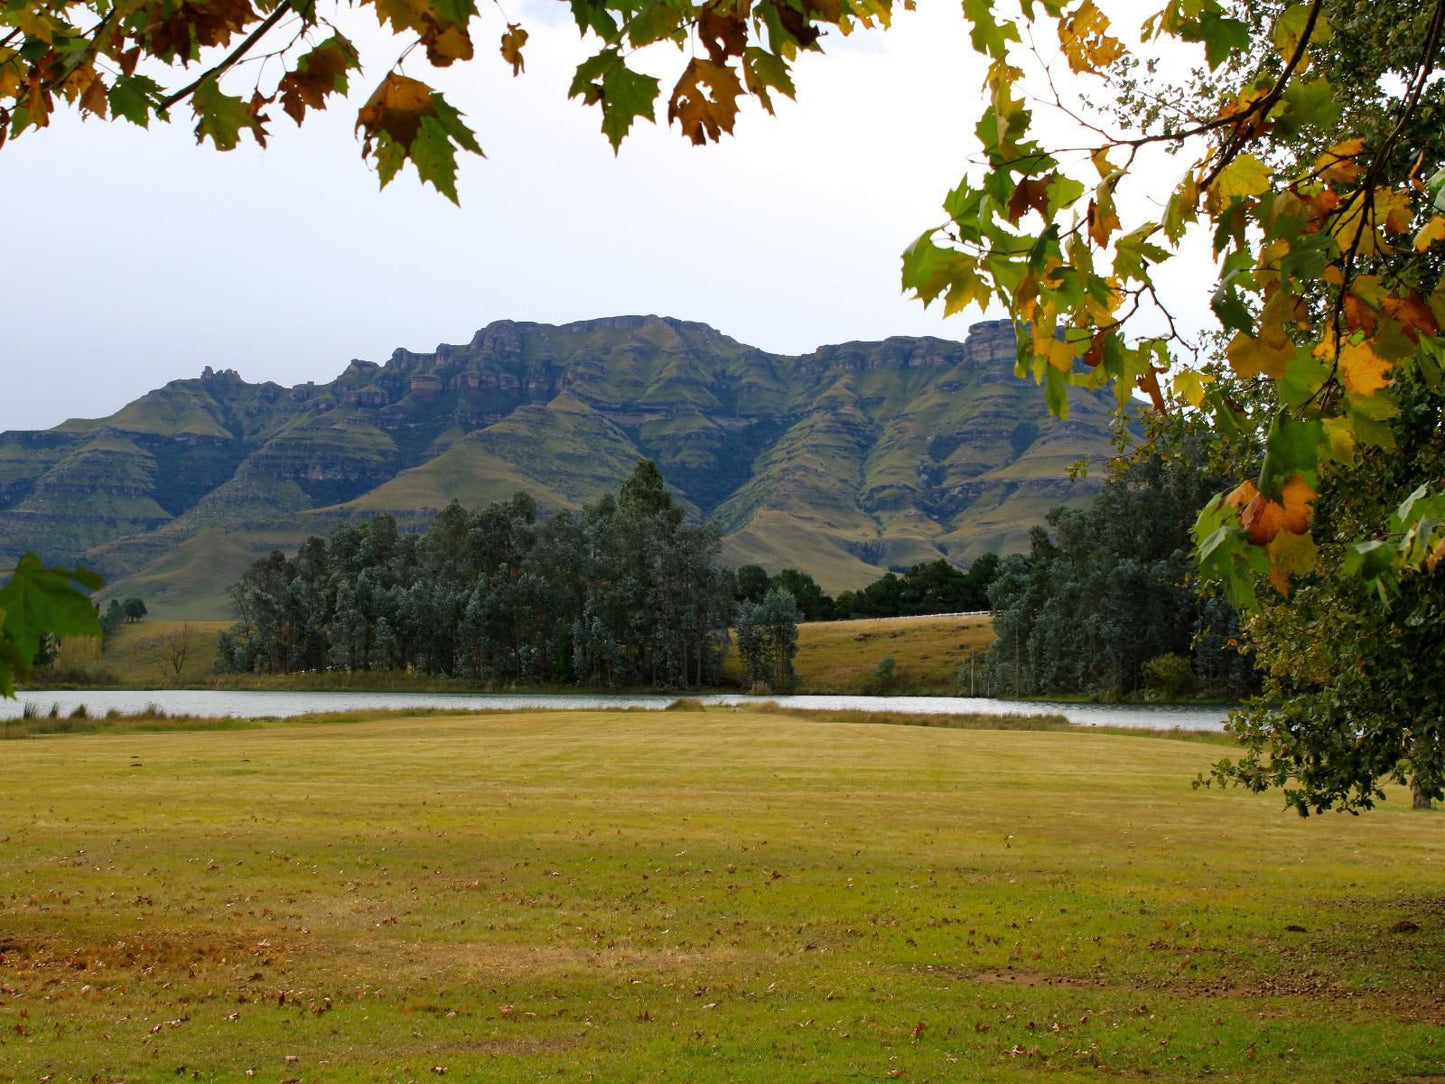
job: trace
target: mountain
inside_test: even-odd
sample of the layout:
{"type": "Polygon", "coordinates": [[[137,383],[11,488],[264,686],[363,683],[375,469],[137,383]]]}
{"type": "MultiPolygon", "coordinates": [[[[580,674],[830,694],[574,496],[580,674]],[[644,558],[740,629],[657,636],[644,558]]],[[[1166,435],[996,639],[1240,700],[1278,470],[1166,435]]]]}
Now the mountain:
{"type": "Polygon", "coordinates": [[[961,564],[988,550],[1016,550],[1050,506],[1087,502],[1099,482],[1067,480],[1068,465],[1109,455],[1112,399],[1076,389],[1067,423],[1049,417],[1038,389],[1013,377],[1014,332],[1006,321],[975,324],[963,343],[920,337],[827,346],[800,357],[774,355],[740,343],[703,324],[649,316],[593,320],[559,326],[503,321],[484,327],[467,345],[441,345],[430,355],[397,350],[384,365],[356,359],[330,384],[250,384],[230,370],[172,381],[104,419],[68,421],[48,431],[0,433],[0,557],[34,549],[53,562],[82,562],[104,573],[113,593],[140,594],[155,612],[185,617],[226,616],[225,589],[255,557],[328,530],[335,522],[386,511],[417,525],[454,497],[471,506],[526,489],[544,509],[573,508],[617,486],[641,456],[653,457],[684,507],[722,522],[727,561],[804,569],[833,591],[870,582],[884,570],[942,556],[961,564]]]}

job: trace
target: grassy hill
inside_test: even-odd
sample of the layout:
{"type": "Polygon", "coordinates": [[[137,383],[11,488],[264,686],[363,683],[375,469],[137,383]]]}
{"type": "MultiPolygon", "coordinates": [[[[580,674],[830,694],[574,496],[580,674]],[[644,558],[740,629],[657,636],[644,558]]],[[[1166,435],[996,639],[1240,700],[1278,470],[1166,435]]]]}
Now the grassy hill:
{"type": "Polygon", "coordinates": [[[229,370],[170,382],[105,419],[73,420],[48,431],[0,433],[0,558],[34,549],[56,563],[85,563],[106,575],[109,594],[144,596],[159,617],[224,618],[224,590],[253,559],[347,520],[387,512],[418,528],[453,498],[474,505],[526,489],[545,511],[574,507],[614,489],[642,456],[656,460],[679,502],[696,516],[716,516],[725,530],[725,560],[807,570],[830,591],[863,586],[884,571],[943,556],[958,563],[1024,546],[1028,529],[1054,504],[1083,504],[1097,491],[1098,478],[1069,482],[1068,465],[1110,456],[1111,398],[1076,388],[1067,423],[1050,418],[1037,388],[1013,377],[1015,335],[1006,321],[976,324],[962,343],[922,337],[828,346],[798,357],[766,354],[700,324],[655,317],[622,317],[557,326],[502,321],[481,329],[471,341],[420,354],[398,349],[384,365],[355,360],[333,382],[292,387],[248,383],[229,370]]]}
{"type": "Polygon", "coordinates": [[[7,826],[0,913],[7,1074],[21,1080],[424,1080],[443,1075],[455,1080],[920,1081],[1425,1081],[1439,1078],[1440,836],[1437,815],[1413,813],[1403,792],[1368,816],[1301,819],[1282,811],[1277,796],[1189,788],[1221,746],[1140,736],[835,724],[749,710],[656,713],[544,713],[273,726],[237,731],[48,737],[8,743],[0,760],[0,817],[7,826]]]}

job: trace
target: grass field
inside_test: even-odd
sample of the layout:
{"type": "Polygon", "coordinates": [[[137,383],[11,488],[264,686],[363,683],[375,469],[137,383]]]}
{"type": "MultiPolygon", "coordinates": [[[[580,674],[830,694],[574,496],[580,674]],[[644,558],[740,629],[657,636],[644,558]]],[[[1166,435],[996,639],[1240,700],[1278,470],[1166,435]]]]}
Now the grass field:
{"type": "MultiPolygon", "coordinates": [[[[808,623],[799,626],[799,650],[795,663],[801,693],[865,693],[875,690],[871,675],[886,654],[895,657],[895,679],[887,691],[904,694],[956,695],[968,689],[958,684],[959,667],[967,667],[970,652],[976,652],[981,666],[982,654],[994,637],[989,617],[925,617],[808,623]]],[[[107,675],[130,687],[201,687],[217,685],[261,688],[456,689],[469,687],[459,679],[409,677],[404,674],[237,675],[216,676],[212,670],[218,634],[230,625],[226,622],[148,620],[119,627],[102,648],[95,640],[76,640],[64,644],[58,664],[68,684],[84,684],[87,672],[103,679],[107,675]],[[178,674],[172,663],[176,644],[188,646],[184,664],[178,674]]],[[[739,667],[735,654],[728,660],[728,672],[735,678],[739,667]]]]}
{"type": "Polygon", "coordinates": [[[1382,812],[1299,821],[1276,798],[1189,788],[1219,747],[1152,737],[859,725],[722,709],[660,713],[550,713],[291,725],[227,732],[63,736],[6,743],[0,770],[0,1077],[59,1081],[402,1081],[411,1080],[942,1081],[1058,1080],[1413,1081],[1445,1079],[1441,821],[1394,796],[1382,812]]]}
{"type": "MultiPolygon", "coordinates": [[[[794,663],[802,692],[843,693],[891,692],[901,694],[957,695],[968,692],[967,682],[959,684],[960,667],[966,673],[971,653],[975,655],[981,671],[983,653],[995,639],[990,616],[942,617],[933,616],[806,623],[799,626],[799,651],[794,663]],[[895,661],[894,679],[886,690],[878,689],[872,675],[883,658],[891,654],[895,661]]],[[[980,674],[979,695],[984,695],[980,674]]]]}

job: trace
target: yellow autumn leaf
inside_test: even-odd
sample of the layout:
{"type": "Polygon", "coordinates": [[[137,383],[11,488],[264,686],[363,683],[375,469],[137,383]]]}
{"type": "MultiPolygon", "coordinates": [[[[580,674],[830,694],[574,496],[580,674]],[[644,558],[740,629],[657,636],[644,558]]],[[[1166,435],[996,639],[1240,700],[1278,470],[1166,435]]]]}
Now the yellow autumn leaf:
{"type": "Polygon", "coordinates": [[[1358,137],[1345,140],[1332,146],[1316,160],[1314,171],[1321,179],[1334,183],[1351,183],[1364,171],[1355,159],[1364,151],[1364,141],[1358,137]]]}
{"type": "Polygon", "coordinates": [[[1369,397],[1389,383],[1388,371],[1393,367],[1393,363],[1377,354],[1367,340],[1359,343],[1348,343],[1341,349],[1339,357],[1339,368],[1347,393],[1354,398],[1369,397]]]}
{"type": "Polygon", "coordinates": [[[1209,191],[1222,201],[1235,197],[1250,197],[1262,194],[1270,189],[1270,171],[1268,166],[1255,155],[1247,153],[1238,156],[1221,170],[1209,191]]]}
{"type": "Polygon", "coordinates": [[[1061,49],[1074,73],[1095,73],[1120,59],[1126,51],[1120,41],[1107,33],[1110,21],[1092,0],[1084,0],[1071,15],[1058,22],[1058,33],[1061,49]]]}
{"type": "Polygon", "coordinates": [[[1269,560],[1269,574],[1271,582],[1281,595],[1289,596],[1291,576],[1305,575],[1316,570],[1318,566],[1318,549],[1309,532],[1297,533],[1282,530],[1269,543],[1266,549],[1269,560]]]}
{"type": "Polygon", "coordinates": [[[1414,247],[1417,252],[1423,252],[1433,243],[1439,241],[1445,241],[1445,216],[1435,215],[1417,234],[1414,240],[1414,247]]]}
{"type": "Polygon", "coordinates": [[[1285,377],[1289,360],[1295,356],[1295,347],[1286,337],[1256,338],[1240,331],[1233,338],[1225,351],[1231,366],[1238,375],[1245,378],[1262,375],[1278,380],[1285,377]]]}
{"type": "Polygon", "coordinates": [[[1107,158],[1108,146],[1096,148],[1090,153],[1091,160],[1101,180],[1105,180],[1117,170],[1107,158]]]}
{"type": "Polygon", "coordinates": [[[1174,375],[1172,382],[1172,390],[1175,397],[1183,400],[1196,409],[1202,405],[1205,386],[1217,379],[1214,374],[1185,369],[1174,375]]]}
{"type": "Polygon", "coordinates": [[[1378,222],[1383,222],[1387,231],[1398,234],[1408,232],[1412,221],[1409,192],[1377,189],[1373,195],[1374,219],[1378,222]]]}

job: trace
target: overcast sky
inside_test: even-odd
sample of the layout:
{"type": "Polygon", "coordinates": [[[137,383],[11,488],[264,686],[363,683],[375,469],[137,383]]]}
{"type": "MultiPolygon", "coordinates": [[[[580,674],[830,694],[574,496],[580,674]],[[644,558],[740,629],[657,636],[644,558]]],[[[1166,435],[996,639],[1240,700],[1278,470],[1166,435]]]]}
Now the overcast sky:
{"type": "MultiPolygon", "coordinates": [[[[673,127],[639,124],[616,158],[598,129],[599,112],[565,98],[574,65],[588,53],[561,3],[532,0],[508,11],[531,31],[525,76],[514,80],[493,49],[501,23],[493,8],[478,32],[479,59],[440,74],[418,61],[408,72],[443,85],[475,129],[489,158],[464,157],[459,182],[460,210],[406,173],[381,193],[352,133],[355,111],[396,49],[389,39],[353,34],[372,64],[353,99],[297,127],[273,106],[269,149],[248,145],[224,155],[196,146],[183,108],[173,124],[146,131],[58,114],[50,130],[27,134],[0,150],[0,205],[6,248],[1,367],[19,375],[24,395],[0,397],[0,429],[47,428],[69,417],[105,416],[153,387],[211,366],[287,385],[333,379],[353,356],[382,361],[398,346],[425,352],[440,342],[464,342],[488,322],[504,318],[556,322],[619,314],[656,313],[707,322],[737,339],[777,352],[803,352],[825,343],[912,333],[962,338],[977,311],[946,320],[899,293],[899,253],[921,230],[943,218],[939,206],[974,150],[982,71],[955,3],[900,14],[892,31],[826,39],[827,56],[803,56],[795,68],[799,102],[780,101],[777,118],[747,107],[731,141],[695,149],[673,127]]],[[[655,49],[654,69],[675,75],[683,61],[669,48],[655,49]]]]}

